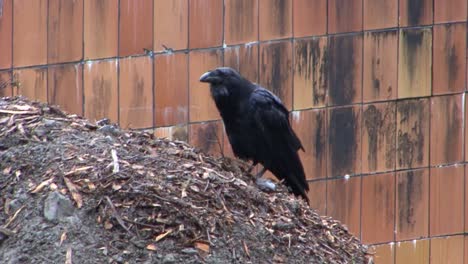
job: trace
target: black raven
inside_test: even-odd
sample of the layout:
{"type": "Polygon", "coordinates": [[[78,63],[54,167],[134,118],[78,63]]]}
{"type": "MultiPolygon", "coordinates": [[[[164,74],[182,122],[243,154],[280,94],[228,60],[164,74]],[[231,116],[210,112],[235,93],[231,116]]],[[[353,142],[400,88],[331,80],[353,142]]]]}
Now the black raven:
{"type": "Polygon", "coordinates": [[[299,149],[305,150],[291,127],[288,116],[288,111],[279,98],[268,90],[244,78],[236,71],[228,67],[221,67],[205,73],[199,78],[201,82],[210,83],[210,89],[211,95],[220,113],[225,125],[226,132],[235,155],[241,159],[254,161],[252,167],[259,163],[264,167],[257,175],[257,180],[268,170],[285,183],[295,195],[300,195],[308,202],[307,192],[309,189],[302,164],[298,154],[299,149]]]}

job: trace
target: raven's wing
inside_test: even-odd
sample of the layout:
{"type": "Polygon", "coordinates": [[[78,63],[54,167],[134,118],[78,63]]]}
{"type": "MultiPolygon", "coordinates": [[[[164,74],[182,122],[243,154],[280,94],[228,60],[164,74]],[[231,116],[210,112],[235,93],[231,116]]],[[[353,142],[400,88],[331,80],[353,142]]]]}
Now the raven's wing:
{"type": "Polygon", "coordinates": [[[305,177],[304,170],[297,151],[303,148],[301,142],[292,129],[289,121],[287,108],[285,108],[280,99],[266,89],[259,87],[252,92],[249,101],[249,111],[251,122],[251,126],[256,128],[254,130],[257,149],[257,154],[261,163],[276,176],[280,179],[284,179],[286,183],[296,195],[300,195],[307,199],[306,191],[308,187],[305,177]]]}
{"type": "Polygon", "coordinates": [[[289,146],[296,150],[300,149],[304,150],[301,142],[292,129],[288,118],[289,112],[278,97],[265,88],[259,87],[254,90],[250,98],[249,104],[250,108],[250,112],[253,116],[255,123],[261,131],[263,135],[274,133],[286,140],[289,146]]]}

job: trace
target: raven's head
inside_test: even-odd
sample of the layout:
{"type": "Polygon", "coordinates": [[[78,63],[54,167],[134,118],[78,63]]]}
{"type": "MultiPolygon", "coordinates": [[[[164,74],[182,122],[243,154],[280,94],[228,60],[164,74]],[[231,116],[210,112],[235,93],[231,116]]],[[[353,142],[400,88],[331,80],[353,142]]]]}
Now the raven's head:
{"type": "Polygon", "coordinates": [[[220,67],[210,71],[209,71],[203,74],[200,78],[200,82],[204,82],[209,83],[216,86],[217,85],[228,84],[242,79],[241,75],[238,72],[231,68],[227,67],[220,67]]]}

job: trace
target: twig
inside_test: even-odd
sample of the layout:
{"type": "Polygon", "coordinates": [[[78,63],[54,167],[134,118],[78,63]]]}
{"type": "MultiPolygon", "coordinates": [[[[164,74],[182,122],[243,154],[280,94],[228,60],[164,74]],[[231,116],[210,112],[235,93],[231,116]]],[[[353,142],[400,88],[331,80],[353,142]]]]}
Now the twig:
{"type": "Polygon", "coordinates": [[[243,239],[242,241],[244,249],[245,252],[248,257],[249,259],[250,257],[250,251],[247,245],[243,239]]]}
{"type": "Polygon", "coordinates": [[[25,114],[38,114],[38,111],[18,111],[12,110],[0,109],[0,113],[11,114],[16,114],[20,115],[25,114]]]}
{"type": "Polygon", "coordinates": [[[69,248],[68,246],[66,253],[66,257],[65,264],[72,264],[72,250],[71,245],[69,248]]]}
{"type": "Polygon", "coordinates": [[[113,161],[113,173],[118,173],[119,171],[119,163],[116,150],[114,149],[111,150],[111,154],[113,161]]]}
{"type": "Polygon", "coordinates": [[[209,230],[208,228],[206,229],[207,237],[208,241],[211,246],[213,246],[212,242],[211,241],[209,230]]]}
{"type": "Polygon", "coordinates": [[[108,196],[105,196],[105,198],[107,202],[111,208],[113,212],[114,216],[119,224],[129,233],[133,235],[135,235],[128,229],[130,228],[127,228],[122,219],[118,213],[115,207],[112,202],[108,196]]]}
{"type": "Polygon", "coordinates": [[[155,229],[159,229],[160,227],[153,225],[139,222],[130,220],[125,218],[122,218],[122,220],[128,223],[129,223],[142,226],[155,229]]]}
{"type": "Polygon", "coordinates": [[[7,236],[11,236],[15,234],[15,232],[6,228],[0,227],[0,233],[1,233],[7,236]]]}
{"type": "Polygon", "coordinates": [[[228,181],[229,182],[231,182],[235,180],[235,178],[231,178],[231,179],[222,175],[215,170],[205,167],[200,167],[203,169],[207,171],[207,172],[211,172],[215,174],[221,178],[228,181]]]}
{"type": "Polygon", "coordinates": [[[4,228],[8,228],[9,225],[15,220],[19,213],[23,210],[26,205],[23,205],[22,207],[17,210],[14,214],[7,222],[3,227],[4,228]]]}

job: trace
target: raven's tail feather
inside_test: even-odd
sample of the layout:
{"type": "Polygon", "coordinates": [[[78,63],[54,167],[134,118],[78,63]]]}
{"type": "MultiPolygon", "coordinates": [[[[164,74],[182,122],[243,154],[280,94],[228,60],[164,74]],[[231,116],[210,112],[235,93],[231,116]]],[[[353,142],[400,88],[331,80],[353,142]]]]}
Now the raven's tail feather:
{"type": "Polygon", "coordinates": [[[292,193],[305,199],[309,205],[311,204],[307,195],[309,188],[301,161],[299,155],[296,150],[291,149],[291,153],[281,153],[277,160],[277,163],[273,164],[269,169],[272,173],[280,179],[284,181],[285,185],[291,189],[292,193]]]}

